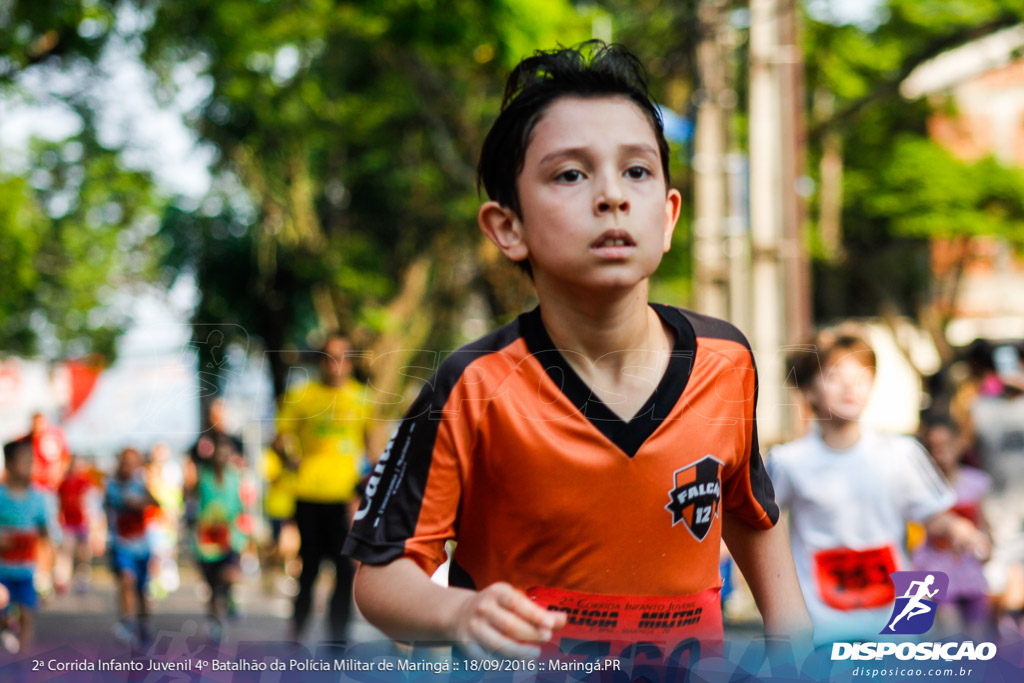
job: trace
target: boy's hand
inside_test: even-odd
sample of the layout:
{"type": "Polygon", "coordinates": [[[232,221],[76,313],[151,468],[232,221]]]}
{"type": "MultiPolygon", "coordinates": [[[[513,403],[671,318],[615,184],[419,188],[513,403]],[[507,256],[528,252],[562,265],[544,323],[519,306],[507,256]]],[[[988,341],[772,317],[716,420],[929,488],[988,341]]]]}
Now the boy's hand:
{"type": "Polygon", "coordinates": [[[954,516],[950,530],[950,542],[954,552],[972,555],[982,561],[987,560],[991,552],[991,543],[987,535],[976,527],[968,520],[954,516]]]}
{"type": "Polygon", "coordinates": [[[539,648],[526,643],[543,643],[550,640],[554,631],[563,627],[566,622],[565,614],[545,610],[529,599],[525,594],[506,583],[499,582],[491,585],[467,599],[455,613],[453,626],[454,638],[472,657],[485,658],[495,655],[524,658],[536,658],[539,654],[539,648]]]}

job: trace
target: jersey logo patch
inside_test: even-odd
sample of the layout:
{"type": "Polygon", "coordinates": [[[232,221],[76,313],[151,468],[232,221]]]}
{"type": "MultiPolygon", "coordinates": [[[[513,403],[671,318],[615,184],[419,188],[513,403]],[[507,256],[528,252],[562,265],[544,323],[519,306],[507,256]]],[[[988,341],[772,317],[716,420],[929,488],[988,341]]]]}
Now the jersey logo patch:
{"type": "Polygon", "coordinates": [[[684,521],[687,528],[697,541],[703,541],[710,529],[713,522],[718,515],[721,497],[721,488],[720,473],[723,462],[709,454],[696,462],[673,473],[675,486],[669,493],[670,502],[664,507],[672,513],[673,526],[684,521]]]}

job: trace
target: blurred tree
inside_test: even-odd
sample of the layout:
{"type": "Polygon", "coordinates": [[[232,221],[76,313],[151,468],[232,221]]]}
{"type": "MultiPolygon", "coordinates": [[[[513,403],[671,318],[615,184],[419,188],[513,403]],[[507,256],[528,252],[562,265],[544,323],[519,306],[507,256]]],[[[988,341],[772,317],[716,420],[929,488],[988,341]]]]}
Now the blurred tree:
{"type": "Polygon", "coordinates": [[[126,167],[118,151],[99,144],[89,87],[97,73],[98,64],[112,37],[118,36],[115,0],[15,0],[0,4],[0,99],[28,106],[47,104],[78,116],[79,131],[63,141],[32,141],[23,162],[0,166],[0,268],[0,351],[25,355],[37,354],[43,337],[58,345],[47,352],[75,356],[98,351],[111,360],[115,351],[115,340],[126,322],[114,296],[121,287],[156,279],[154,256],[159,246],[151,240],[159,227],[160,201],[149,174],[126,167]],[[25,83],[32,76],[37,84],[53,74],[74,74],[75,86],[67,92],[51,92],[41,96],[25,83]]]}
{"type": "MultiPolygon", "coordinates": [[[[203,140],[217,148],[218,189],[199,207],[178,206],[168,213],[161,232],[173,242],[169,264],[196,273],[202,298],[195,322],[223,326],[226,335],[241,328],[274,352],[303,347],[332,326],[353,330],[374,353],[365,369],[384,401],[400,402],[406,367],[414,361],[431,365],[430,354],[417,349],[448,349],[519,311],[530,289],[482,240],[476,228],[475,162],[485,129],[497,112],[505,72],[535,47],[574,43],[589,37],[589,21],[565,1],[529,0],[435,4],[428,0],[336,2],[300,0],[283,5],[239,0],[146,3],[155,15],[144,35],[146,63],[167,78],[184,64],[211,85],[211,95],[191,121],[203,140]]],[[[270,353],[275,392],[283,392],[291,357],[270,353]]]]}
{"type": "Polygon", "coordinates": [[[907,101],[899,94],[899,86],[918,65],[948,50],[1022,21],[1024,6],[1012,0],[888,0],[876,26],[835,25],[810,18],[805,22],[811,150],[818,167],[818,191],[813,200],[818,215],[811,241],[815,256],[815,315],[821,321],[856,315],[910,316],[927,328],[947,360],[951,352],[945,341],[945,327],[952,318],[960,269],[932,272],[929,247],[931,238],[954,239],[966,257],[966,243],[975,235],[993,235],[1024,245],[1024,178],[1019,169],[1003,166],[992,159],[970,162],[959,160],[928,138],[927,122],[935,104],[924,100],[907,101]]]}
{"type": "Polygon", "coordinates": [[[35,65],[66,66],[71,62],[96,60],[110,37],[115,18],[113,9],[117,3],[110,0],[96,0],[92,2],[81,0],[9,0],[0,4],[0,89],[11,86],[20,74],[35,65]]]}
{"type": "Polygon", "coordinates": [[[30,152],[37,165],[28,178],[0,175],[0,271],[6,275],[0,282],[0,348],[9,353],[32,355],[38,352],[41,334],[59,343],[58,354],[71,356],[99,352],[111,360],[115,354],[115,340],[126,322],[123,312],[116,309],[115,295],[121,287],[155,279],[154,243],[150,239],[159,227],[158,201],[148,174],[123,168],[116,152],[102,148],[91,135],[84,133],[59,143],[35,141],[30,152]]]}

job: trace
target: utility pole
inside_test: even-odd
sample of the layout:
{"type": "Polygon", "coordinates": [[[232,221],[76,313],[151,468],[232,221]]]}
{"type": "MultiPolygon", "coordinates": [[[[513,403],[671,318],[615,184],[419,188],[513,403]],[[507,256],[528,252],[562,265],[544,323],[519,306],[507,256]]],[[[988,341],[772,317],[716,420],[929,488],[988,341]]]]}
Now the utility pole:
{"type": "Polygon", "coordinates": [[[781,109],[779,79],[776,61],[779,38],[779,0],[750,0],[751,21],[749,50],[750,70],[749,132],[750,138],[750,211],[752,250],[752,320],[751,341],[759,371],[758,426],[762,444],[768,445],[782,441],[788,436],[788,398],[784,387],[785,293],[781,254],[783,241],[783,206],[780,200],[784,192],[793,192],[792,186],[785,188],[782,181],[781,109]]]}
{"type": "Polygon", "coordinates": [[[701,38],[697,48],[697,67],[700,83],[695,95],[697,107],[694,144],[695,202],[694,242],[695,256],[696,304],[699,312],[721,318],[730,318],[729,264],[727,255],[726,232],[726,114],[722,100],[729,101],[726,71],[726,57],[723,43],[724,0],[701,0],[698,12],[701,38]]]}
{"type": "Polygon", "coordinates": [[[804,118],[803,58],[800,43],[797,0],[781,0],[779,19],[780,29],[778,51],[782,153],[781,158],[782,166],[783,248],[782,253],[785,299],[785,336],[787,344],[802,343],[811,331],[810,279],[810,265],[804,245],[803,232],[806,214],[803,196],[807,193],[798,191],[798,186],[806,182],[806,128],[804,118]]]}

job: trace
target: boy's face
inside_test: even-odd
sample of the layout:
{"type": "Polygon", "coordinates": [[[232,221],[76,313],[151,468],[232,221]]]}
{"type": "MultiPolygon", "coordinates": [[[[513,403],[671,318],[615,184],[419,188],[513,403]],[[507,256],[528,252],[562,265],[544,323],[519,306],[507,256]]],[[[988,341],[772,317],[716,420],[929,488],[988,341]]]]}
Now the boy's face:
{"type": "Polygon", "coordinates": [[[233,453],[233,449],[229,443],[221,442],[216,447],[212,459],[212,464],[221,468],[229,462],[233,453]]]}
{"type": "Polygon", "coordinates": [[[652,274],[669,246],[682,201],[677,190],[667,190],[655,133],[642,111],[625,97],[596,98],[564,97],[551,104],[536,124],[528,142],[517,184],[522,217],[490,201],[481,208],[480,226],[511,260],[530,259],[537,286],[552,282],[588,289],[632,288],[652,274]]]}
{"type": "Polygon", "coordinates": [[[120,453],[118,468],[118,473],[123,478],[131,476],[141,465],[141,456],[135,449],[126,449],[120,453]]]}
{"type": "Polygon", "coordinates": [[[350,345],[346,338],[338,337],[332,337],[326,343],[323,351],[325,355],[321,357],[321,368],[325,382],[333,386],[341,384],[351,374],[352,363],[347,354],[350,349],[350,345]]]}
{"type": "Polygon", "coordinates": [[[837,419],[851,422],[859,420],[869,398],[874,378],[874,369],[866,366],[850,352],[834,359],[830,359],[807,392],[807,396],[818,417],[822,419],[837,419]]]}
{"type": "Polygon", "coordinates": [[[22,446],[17,449],[15,456],[5,463],[9,478],[17,483],[27,482],[31,479],[34,460],[34,456],[31,446],[22,446]]]}
{"type": "Polygon", "coordinates": [[[958,435],[946,425],[935,425],[928,428],[923,436],[924,445],[942,470],[948,472],[954,469],[959,461],[961,452],[960,441],[958,435]]]}

